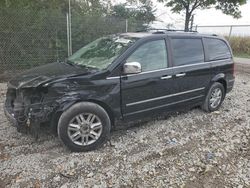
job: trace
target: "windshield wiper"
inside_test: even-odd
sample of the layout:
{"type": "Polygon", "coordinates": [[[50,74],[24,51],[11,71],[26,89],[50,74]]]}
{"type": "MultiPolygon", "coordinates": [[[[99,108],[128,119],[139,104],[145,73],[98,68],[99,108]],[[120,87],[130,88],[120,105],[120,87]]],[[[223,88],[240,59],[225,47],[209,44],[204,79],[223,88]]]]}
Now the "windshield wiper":
{"type": "Polygon", "coordinates": [[[65,59],[64,63],[66,63],[70,65],[75,65],[75,63],[74,62],[67,59],[65,59]]]}
{"type": "Polygon", "coordinates": [[[72,66],[77,67],[81,66],[79,67],[86,67],[75,63],[74,62],[67,59],[63,62],[65,63],[72,66]]]}
{"type": "Polygon", "coordinates": [[[89,68],[87,69],[91,68],[95,68],[96,70],[96,67],[93,67],[82,64],[74,63],[74,62],[67,59],[65,62],[66,63],[72,66],[76,67],[89,68]]]}
{"type": "Polygon", "coordinates": [[[79,64],[74,62],[67,59],[65,59],[64,63],[66,63],[72,66],[77,67],[81,67],[89,69],[99,69],[95,66],[87,65],[83,64],[79,64]]]}

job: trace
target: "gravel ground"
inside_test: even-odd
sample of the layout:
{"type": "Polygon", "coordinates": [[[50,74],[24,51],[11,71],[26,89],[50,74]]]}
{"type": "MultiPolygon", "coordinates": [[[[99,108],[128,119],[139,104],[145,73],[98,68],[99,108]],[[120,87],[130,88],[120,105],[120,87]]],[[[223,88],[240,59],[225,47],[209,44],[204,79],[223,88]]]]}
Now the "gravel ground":
{"type": "MultiPolygon", "coordinates": [[[[250,73],[237,73],[236,83],[232,92],[228,94],[221,109],[213,113],[206,113],[197,108],[186,112],[158,118],[157,120],[145,122],[138,126],[123,130],[112,132],[111,143],[98,150],[86,153],[71,153],[61,145],[57,137],[44,134],[37,142],[30,136],[18,133],[7,121],[2,111],[0,111],[0,187],[116,187],[213,187],[250,187],[250,73]]],[[[0,104],[2,109],[6,84],[0,84],[0,104]]]]}

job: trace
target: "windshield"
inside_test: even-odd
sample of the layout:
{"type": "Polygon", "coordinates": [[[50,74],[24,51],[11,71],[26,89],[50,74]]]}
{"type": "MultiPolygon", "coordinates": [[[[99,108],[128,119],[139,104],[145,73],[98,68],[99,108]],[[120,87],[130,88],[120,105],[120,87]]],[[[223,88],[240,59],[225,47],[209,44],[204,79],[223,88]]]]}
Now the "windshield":
{"type": "Polygon", "coordinates": [[[100,69],[106,69],[118,56],[132,44],[138,39],[136,38],[121,36],[116,36],[112,35],[114,36],[103,37],[96,40],[83,47],[68,58],[68,61],[77,65],[83,66],[100,69]]]}

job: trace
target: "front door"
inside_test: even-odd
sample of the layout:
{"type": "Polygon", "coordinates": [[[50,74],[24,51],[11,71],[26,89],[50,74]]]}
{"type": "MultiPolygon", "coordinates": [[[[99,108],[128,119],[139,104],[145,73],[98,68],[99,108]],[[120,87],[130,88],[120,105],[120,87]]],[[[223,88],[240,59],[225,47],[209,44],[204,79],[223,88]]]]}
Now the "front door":
{"type": "Polygon", "coordinates": [[[172,68],[168,67],[168,56],[165,39],[159,39],[157,40],[149,41],[141,45],[127,58],[126,62],[139,62],[142,68],[142,72],[138,74],[128,75],[122,76],[121,81],[122,108],[123,114],[125,119],[130,117],[137,116],[146,112],[151,112],[165,106],[173,101],[170,95],[175,93],[173,79],[173,73],[172,68]]]}

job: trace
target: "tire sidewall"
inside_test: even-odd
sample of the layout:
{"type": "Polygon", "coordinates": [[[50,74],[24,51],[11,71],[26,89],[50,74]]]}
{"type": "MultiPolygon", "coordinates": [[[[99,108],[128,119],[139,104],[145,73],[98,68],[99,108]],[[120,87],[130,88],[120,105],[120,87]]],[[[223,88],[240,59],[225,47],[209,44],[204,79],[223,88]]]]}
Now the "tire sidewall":
{"type": "Polygon", "coordinates": [[[63,144],[69,148],[70,150],[75,152],[88,151],[96,149],[106,142],[106,140],[110,137],[110,133],[111,125],[110,119],[106,111],[100,106],[94,103],[88,102],[82,102],[76,104],[72,106],[64,112],[63,113],[60,118],[58,124],[58,135],[63,144]],[[72,142],[68,135],[68,129],[69,123],[72,119],[74,117],[82,113],[91,113],[97,116],[100,120],[102,124],[102,132],[99,138],[93,143],[89,145],[83,146],[78,145],[72,142]]]}

